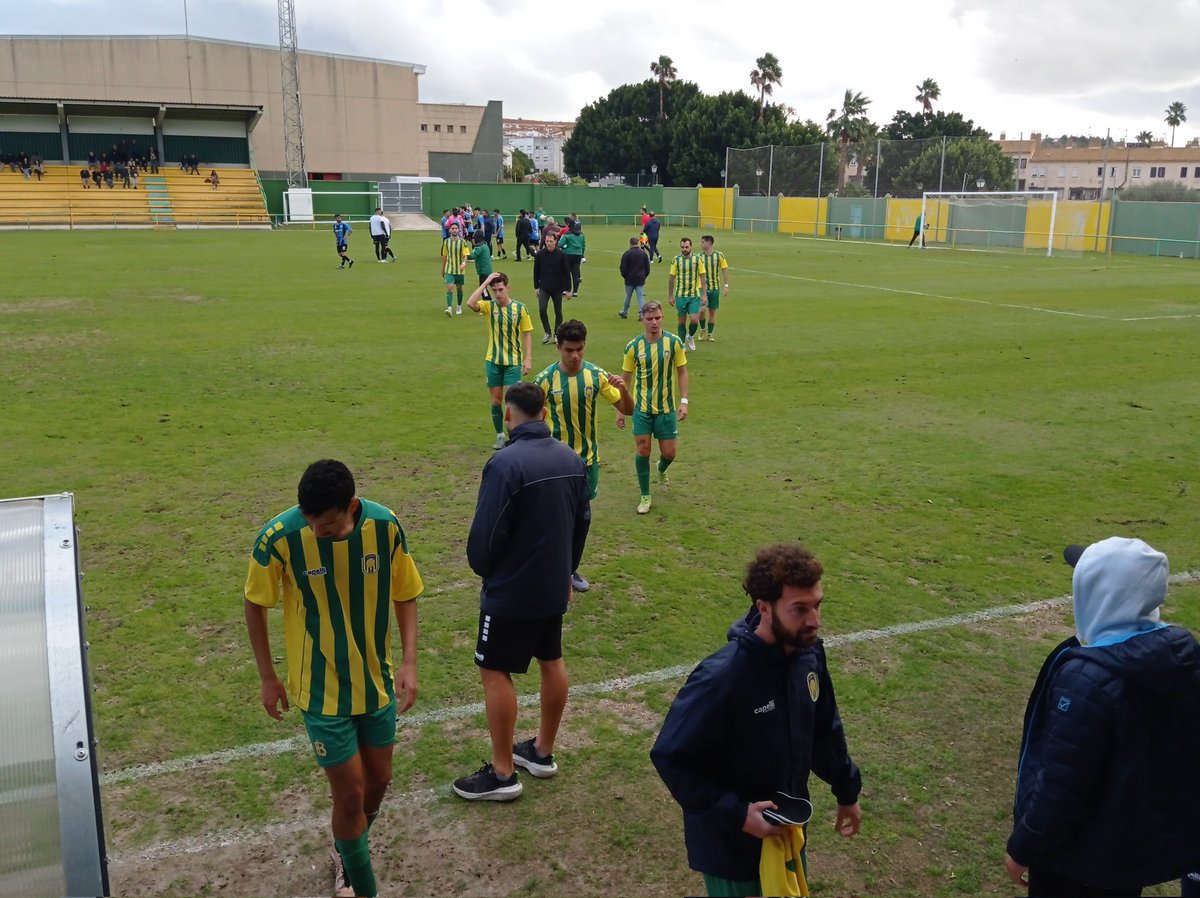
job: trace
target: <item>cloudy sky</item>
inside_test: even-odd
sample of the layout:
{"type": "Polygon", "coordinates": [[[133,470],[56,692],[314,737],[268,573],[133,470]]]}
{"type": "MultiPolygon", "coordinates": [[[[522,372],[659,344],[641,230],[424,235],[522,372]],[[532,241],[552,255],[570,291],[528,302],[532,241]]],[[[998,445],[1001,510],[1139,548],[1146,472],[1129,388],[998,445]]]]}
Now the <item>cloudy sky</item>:
{"type": "MultiPolygon", "coordinates": [[[[295,0],[300,48],[426,64],[420,90],[423,101],[475,103],[503,99],[506,116],[568,120],[615,85],[650,78],[649,63],[663,53],[673,59],[681,78],[697,82],[706,92],[750,87],[748,77],[757,57],[770,50],[780,59],[785,77],[774,98],[820,123],[849,87],[870,97],[869,114],[877,123],[887,123],[897,109],[916,110],[916,85],[928,76],[937,80],[943,94],[937,108],[959,111],[996,135],[1110,133],[1118,139],[1145,130],[1169,139],[1163,111],[1172,100],[1184,101],[1190,121],[1176,132],[1177,146],[1200,135],[1200,68],[1195,62],[1200,32],[1200,0],[872,0],[844,5],[783,0],[601,3],[530,0],[295,0]]],[[[0,34],[183,34],[185,0],[142,0],[114,5],[98,0],[0,0],[0,34]],[[121,11],[105,21],[99,10],[121,11]]],[[[187,27],[192,35],[269,44],[278,43],[276,0],[186,0],[187,27]]]]}

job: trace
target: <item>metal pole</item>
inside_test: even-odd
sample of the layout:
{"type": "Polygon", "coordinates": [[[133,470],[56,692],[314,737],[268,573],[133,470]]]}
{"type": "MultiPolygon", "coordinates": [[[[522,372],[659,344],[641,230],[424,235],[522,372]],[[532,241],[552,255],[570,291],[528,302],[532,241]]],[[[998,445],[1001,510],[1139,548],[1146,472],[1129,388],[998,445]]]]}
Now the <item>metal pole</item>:
{"type": "Polygon", "coordinates": [[[877,139],[877,153],[875,162],[876,168],[874,191],[874,198],[878,199],[879,173],[881,158],[881,139],[877,139]]]}
{"type": "Polygon", "coordinates": [[[1102,166],[1100,195],[1097,205],[1097,215],[1096,230],[1094,246],[1094,251],[1098,251],[1099,230],[1102,207],[1106,185],[1106,180],[1108,168],[1108,153],[1111,129],[1106,129],[1105,143],[1102,166]]]}
{"type": "Polygon", "coordinates": [[[947,138],[943,135],[942,142],[941,165],[940,171],[938,193],[943,192],[943,185],[945,169],[946,147],[947,138]]]}
{"type": "Polygon", "coordinates": [[[768,183],[768,196],[773,195],[772,191],[773,173],[773,167],[774,145],[771,145],[769,149],[768,183]]]}
{"type": "Polygon", "coordinates": [[[727,145],[723,178],[722,205],[722,221],[721,225],[722,229],[730,226],[725,223],[728,221],[726,207],[728,196],[729,153],[729,148],[727,145]]]}
{"type": "Polygon", "coordinates": [[[813,234],[814,238],[818,235],[820,207],[820,202],[822,194],[823,178],[823,162],[825,142],[823,140],[820,146],[818,180],[816,196],[817,200],[817,212],[814,218],[813,234]]]}

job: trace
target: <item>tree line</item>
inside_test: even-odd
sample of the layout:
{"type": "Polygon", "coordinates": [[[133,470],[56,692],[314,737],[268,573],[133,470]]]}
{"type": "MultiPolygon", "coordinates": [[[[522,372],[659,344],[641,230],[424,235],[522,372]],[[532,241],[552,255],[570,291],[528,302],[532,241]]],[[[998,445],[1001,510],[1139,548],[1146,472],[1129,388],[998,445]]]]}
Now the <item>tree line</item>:
{"type": "MultiPolygon", "coordinates": [[[[585,175],[648,173],[656,166],[656,181],[667,186],[723,186],[726,148],[745,149],[763,146],[825,146],[830,169],[836,169],[836,192],[861,194],[865,189],[864,179],[875,163],[877,140],[899,141],[959,138],[943,147],[940,142],[913,146],[901,154],[902,162],[890,164],[879,190],[914,189],[942,182],[950,185],[969,177],[973,185],[996,190],[1015,189],[1015,166],[985,130],[958,112],[934,111],[942,93],[936,80],[927,77],[916,88],[917,111],[898,110],[883,128],[872,122],[868,113],[871,99],[850,88],[821,123],[797,120],[795,109],[768,101],[784,76],[779,59],[769,52],[758,58],[748,78],[752,93],[740,89],[707,95],[693,82],[682,80],[671,58],[664,55],[650,63],[651,79],[619,86],[581,111],[574,130],[564,147],[564,164],[568,172],[585,175]],[[848,175],[854,161],[858,182],[848,175]]],[[[1178,101],[1168,106],[1166,122],[1173,130],[1186,120],[1186,107],[1178,101]]]]}

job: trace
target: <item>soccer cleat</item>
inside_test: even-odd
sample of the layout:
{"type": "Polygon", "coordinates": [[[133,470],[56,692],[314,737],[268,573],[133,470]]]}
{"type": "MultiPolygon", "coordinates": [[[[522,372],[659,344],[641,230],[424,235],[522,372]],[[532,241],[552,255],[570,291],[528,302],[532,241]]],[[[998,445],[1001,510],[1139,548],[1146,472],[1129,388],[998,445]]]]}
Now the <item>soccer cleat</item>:
{"type": "Polygon", "coordinates": [[[692,351],[696,350],[696,345],[694,337],[688,336],[686,345],[688,350],[692,351]]]}
{"type": "Polygon", "coordinates": [[[335,846],[331,851],[331,862],[333,870],[333,898],[354,898],[355,893],[353,888],[350,884],[346,875],[343,861],[335,846]]]}
{"type": "Polygon", "coordinates": [[[462,315],[462,307],[460,304],[457,308],[457,310],[456,314],[458,315],[462,315]]]}
{"type": "Polygon", "coordinates": [[[658,470],[658,483],[663,486],[669,486],[670,482],[670,479],[667,471],[663,470],[658,470]]]}
{"type": "Polygon", "coordinates": [[[453,312],[451,308],[452,307],[447,306],[445,310],[445,313],[447,317],[451,317],[453,316],[453,312]]]}
{"type": "Polygon", "coordinates": [[[524,769],[537,778],[549,778],[555,775],[558,769],[552,754],[548,755],[540,755],[537,751],[535,737],[513,746],[513,758],[514,764],[524,769]]]}
{"type": "Polygon", "coordinates": [[[469,801],[513,801],[521,795],[523,788],[515,772],[506,778],[498,777],[490,763],[485,763],[477,772],[454,781],[452,789],[460,797],[469,801]]]}
{"type": "Polygon", "coordinates": [[[637,514],[646,514],[650,511],[651,505],[651,496],[647,495],[642,495],[637,508],[637,514]]]}
{"type": "Polygon", "coordinates": [[[353,260],[349,260],[349,264],[348,267],[351,268],[353,267],[354,263],[354,261],[353,260]]]}
{"type": "Polygon", "coordinates": [[[504,449],[508,442],[507,437],[502,433],[498,433],[492,447],[495,450],[504,449]]]}
{"type": "Polygon", "coordinates": [[[587,592],[590,588],[590,584],[586,579],[577,572],[573,572],[571,578],[572,586],[575,591],[580,592],[587,592]]]}
{"type": "Polygon", "coordinates": [[[543,345],[549,344],[552,336],[548,333],[544,335],[542,342],[543,345]]]}
{"type": "Polygon", "coordinates": [[[709,332],[706,338],[708,342],[715,342],[715,335],[713,332],[709,332]]]}
{"type": "Polygon", "coordinates": [[[626,319],[628,318],[628,312],[626,311],[622,311],[617,313],[619,318],[626,319]]]}

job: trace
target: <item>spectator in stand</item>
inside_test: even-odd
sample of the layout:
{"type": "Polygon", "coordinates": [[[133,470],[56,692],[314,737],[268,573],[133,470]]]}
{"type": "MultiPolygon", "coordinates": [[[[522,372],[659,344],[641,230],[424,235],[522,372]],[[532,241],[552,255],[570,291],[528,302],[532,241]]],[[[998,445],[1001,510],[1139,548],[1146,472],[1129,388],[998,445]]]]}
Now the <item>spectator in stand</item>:
{"type": "Polygon", "coordinates": [[[102,180],[102,175],[99,166],[91,172],[91,178],[97,188],[100,188],[102,180]]]}
{"type": "Polygon", "coordinates": [[[213,191],[219,188],[220,179],[217,170],[213,169],[209,177],[205,179],[205,182],[211,184],[213,191]]]}
{"type": "Polygon", "coordinates": [[[42,181],[44,170],[44,164],[40,155],[35,154],[32,158],[32,169],[39,182],[42,181]]]}
{"type": "Polygon", "coordinates": [[[139,172],[136,163],[129,166],[129,186],[136,190],[138,187],[139,172]]]}
{"type": "Polygon", "coordinates": [[[185,154],[180,157],[179,165],[181,172],[190,173],[190,162],[189,157],[185,154]]]}
{"type": "Polygon", "coordinates": [[[91,173],[88,168],[84,167],[79,172],[81,179],[83,189],[90,189],[91,173]]]}
{"type": "Polygon", "coordinates": [[[123,189],[127,189],[130,187],[129,166],[127,162],[121,159],[116,166],[116,174],[122,181],[123,189]]]}
{"type": "Polygon", "coordinates": [[[112,169],[105,164],[102,163],[102,174],[106,187],[111,190],[114,186],[114,178],[112,169]]]}
{"type": "Polygon", "coordinates": [[[96,152],[94,150],[90,150],[87,158],[88,168],[91,170],[95,170],[98,166],[98,160],[96,152]]]}
{"type": "Polygon", "coordinates": [[[159,162],[157,153],[155,148],[151,147],[149,154],[149,170],[151,174],[159,174],[159,162]]]}
{"type": "Polygon", "coordinates": [[[20,158],[19,166],[25,181],[30,180],[31,170],[31,163],[30,158],[27,153],[23,153],[20,158]]]}

